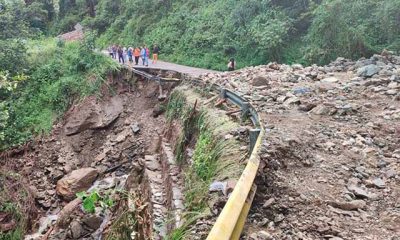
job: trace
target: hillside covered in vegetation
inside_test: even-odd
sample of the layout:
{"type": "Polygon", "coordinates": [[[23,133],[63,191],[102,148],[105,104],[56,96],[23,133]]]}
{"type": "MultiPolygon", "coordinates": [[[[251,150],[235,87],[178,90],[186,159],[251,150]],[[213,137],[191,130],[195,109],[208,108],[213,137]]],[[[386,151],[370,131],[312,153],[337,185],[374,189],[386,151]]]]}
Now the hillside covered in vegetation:
{"type": "Polygon", "coordinates": [[[308,65],[313,63],[326,64],[339,56],[354,59],[380,52],[385,48],[394,51],[400,51],[400,0],[373,1],[317,0],[186,0],[151,0],[147,1],[131,0],[60,0],[58,19],[53,26],[53,32],[61,33],[72,29],[78,21],[88,28],[95,30],[99,37],[98,42],[103,48],[112,43],[125,45],[160,44],[162,52],[162,58],[179,63],[208,68],[224,69],[228,58],[234,57],[240,66],[265,64],[271,61],[286,63],[302,63],[308,65]]]}

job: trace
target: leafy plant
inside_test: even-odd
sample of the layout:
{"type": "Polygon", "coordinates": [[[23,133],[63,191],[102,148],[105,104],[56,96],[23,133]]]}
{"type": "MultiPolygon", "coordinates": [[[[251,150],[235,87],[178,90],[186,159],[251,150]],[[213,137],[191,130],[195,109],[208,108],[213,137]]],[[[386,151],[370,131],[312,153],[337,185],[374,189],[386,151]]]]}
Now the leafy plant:
{"type": "Polygon", "coordinates": [[[100,195],[97,191],[92,191],[92,192],[88,194],[85,192],[80,192],[75,195],[79,198],[82,199],[83,203],[83,208],[86,212],[91,213],[95,213],[95,209],[98,205],[99,206],[104,209],[109,208],[114,206],[114,202],[110,195],[112,194],[110,193],[102,195],[104,196],[100,195]]]}

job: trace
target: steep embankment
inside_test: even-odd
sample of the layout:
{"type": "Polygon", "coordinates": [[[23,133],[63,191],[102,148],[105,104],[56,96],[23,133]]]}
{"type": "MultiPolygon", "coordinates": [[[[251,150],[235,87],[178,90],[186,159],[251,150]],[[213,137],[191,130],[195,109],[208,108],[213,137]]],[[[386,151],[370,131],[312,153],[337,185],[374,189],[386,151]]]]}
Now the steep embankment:
{"type": "Polygon", "coordinates": [[[243,94],[258,110],[264,121],[266,132],[261,154],[262,164],[257,180],[258,190],[247,223],[246,235],[252,239],[383,239],[393,239],[399,236],[400,223],[399,202],[400,190],[399,186],[400,168],[400,58],[383,52],[384,56],[376,55],[369,59],[364,59],[354,62],[341,58],[326,66],[309,66],[272,64],[244,69],[232,73],[210,74],[203,76],[204,81],[216,82],[243,94]]]}
{"type": "MultiPolygon", "coordinates": [[[[150,163],[146,162],[150,155],[158,153],[150,150],[155,138],[161,136],[164,130],[165,122],[164,117],[158,117],[162,112],[159,96],[159,85],[153,82],[140,81],[129,72],[123,71],[111,76],[107,82],[108,89],[100,100],[94,96],[88,97],[70,109],[59,123],[55,125],[50,136],[41,138],[24,148],[3,153],[2,160],[6,165],[2,166],[0,178],[4,184],[0,197],[14,206],[16,213],[2,208],[1,229],[6,239],[23,238],[15,233],[18,228],[22,235],[26,229],[34,234],[26,239],[76,239],[87,238],[96,239],[101,235],[120,240],[136,231],[139,238],[144,239],[146,233],[151,227],[148,222],[138,223],[135,209],[127,213],[127,198],[131,189],[136,189],[134,198],[133,208],[142,203],[146,204],[150,199],[146,199],[147,183],[153,181],[152,173],[156,179],[161,172],[155,160],[150,163]],[[22,188],[13,193],[13,178],[17,177],[22,188]],[[91,188],[77,198],[76,194],[91,188]],[[28,208],[32,208],[31,212],[24,211],[28,208]],[[111,209],[119,211],[114,214],[111,209]],[[29,195],[29,200],[23,197],[29,195]]],[[[162,187],[158,187],[158,191],[155,195],[161,197],[167,194],[162,187]]],[[[170,85],[163,85],[166,95],[170,90],[170,85]]]]}

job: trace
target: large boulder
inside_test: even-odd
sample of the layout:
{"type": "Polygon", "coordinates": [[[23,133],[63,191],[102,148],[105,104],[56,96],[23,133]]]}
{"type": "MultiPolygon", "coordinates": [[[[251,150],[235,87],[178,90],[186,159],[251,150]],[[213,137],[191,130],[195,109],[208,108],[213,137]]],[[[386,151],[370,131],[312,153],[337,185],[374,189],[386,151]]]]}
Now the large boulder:
{"type": "Polygon", "coordinates": [[[267,76],[261,75],[257,75],[259,76],[254,77],[251,82],[253,86],[268,86],[269,84],[269,80],[267,76]]]}
{"type": "Polygon", "coordinates": [[[96,179],[98,175],[98,171],[93,168],[82,168],[73,171],[69,174],[61,179],[57,183],[56,190],[58,194],[67,200],[71,200],[75,198],[75,194],[79,192],[87,190],[93,183],[96,179]]]}
{"type": "Polygon", "coordinates": [[[380,69],[377,65],[373,64],[369,64],[369,65],[362,67],[357,70],[357,75],[360,77],[371,77],[376,74],[379,73],[380,69]]]}
{"type": "Polygon", "coordinates": [[[123,106],[122,99],[116,96],[105,102],[98,102],[94,99],[89,98],[83,102],[70,113],[68,117],[64,128],[66,135],[72,135],[90,129],[102,128],[106,127],[114,121],[121,114],[123,110],[123,106]]]}

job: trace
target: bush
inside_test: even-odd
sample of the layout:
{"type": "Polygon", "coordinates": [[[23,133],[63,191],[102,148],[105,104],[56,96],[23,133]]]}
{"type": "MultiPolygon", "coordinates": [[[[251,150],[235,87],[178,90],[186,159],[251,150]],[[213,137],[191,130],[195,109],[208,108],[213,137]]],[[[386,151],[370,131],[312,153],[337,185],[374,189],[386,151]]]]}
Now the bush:
{"type": "Polygon", "coordinates": [[[400,30],[400,12],[393,9],[400,9],[400,1],[396,0],[374,1],[370,0],[364,1],[355,1],[333,0],[320,5],[316,10],[315,15],[310,29],[305,39],[307,43],[304,53],[306,62],[326,63],[340,56],[353,59],[361,57],[367,57],[376,52],[380,52],[385,48],[395,51],[399,51],[398,45],[400,30]]]}
{"type": "Polygon", "coordinates": [[[96,93],[104,82],[106,74],[112,70],[116,70],[120,67],[113,61],[105,56],[92,51],[94,40],[90,37],[82,43],[69,43],[62,47],[57,47],[55,40],[35,41],[32,45],[45,43],[46,48],[33,46],[30,49],[32,50],[30,60],[32,68],[27,71],[29,75],[29,79],[21,83],[5,100],[5,105],[2,109],[7,109],[7,115],[3,114],[3,124],[0,124],[0,131],[4,137],[0,141],[1,148],[4,149],[11,146],[20,144],[35,135],[50,132],[54,121],[75,101],[80,99],[85,96],[96,93]],[[43,59],[43,56],[48,56],[48,58],[43,59]]]}

